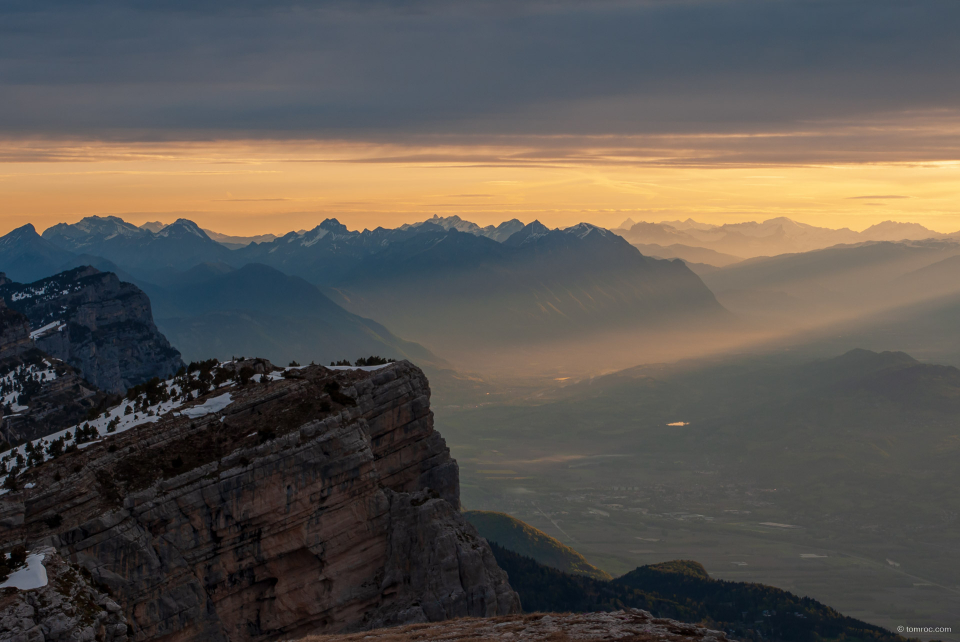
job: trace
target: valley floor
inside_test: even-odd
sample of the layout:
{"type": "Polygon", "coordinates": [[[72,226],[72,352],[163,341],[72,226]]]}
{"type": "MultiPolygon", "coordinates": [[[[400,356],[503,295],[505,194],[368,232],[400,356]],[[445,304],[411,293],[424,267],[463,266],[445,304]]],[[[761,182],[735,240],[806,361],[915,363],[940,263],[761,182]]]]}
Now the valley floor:
{"type": "MultiPolygon", "coordinates": [[[[960,588],[955,570],[960,567],[960,552],[950,542],[956,524],[910,528],[907,519],[889,509],[886,521],[867,523],[855,516],[843,517],[843,496],[832,506],[811,506],[791,496],[789,490],[734,479],[719,461],[684,456],[660,442],[641,439],[598,421],[577,439],[569,437],[577,418],[554,416],[539,426],[522,406],[447,407],[438,399],[437,422],[460,466],[462,502],[466,509],[500,511],[515,516],[582,553],[590,563],[616,576],[643,565],[678,559],[696,560],[704,565],[713,578],[767,584],[820,601],[849,616],[896,631],[898,627],[949,627],[960,633],[960,588]]],[[[960,640],[958,633],[929,636],[923,639],[960,640]]]]}

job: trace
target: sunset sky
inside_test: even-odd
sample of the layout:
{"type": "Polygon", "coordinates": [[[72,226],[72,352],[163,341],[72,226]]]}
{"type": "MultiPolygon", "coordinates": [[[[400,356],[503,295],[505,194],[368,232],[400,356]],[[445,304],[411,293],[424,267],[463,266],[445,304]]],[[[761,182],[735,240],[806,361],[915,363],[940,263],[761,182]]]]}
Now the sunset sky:
{"type": "Polygon", "coordinates": [[[388,226],[454,213],[484,225],[512,218],[561,226],[587,221],[612,228],[623,221],[686,218],[718,223],[786,216],[811,224],[860,229],[886,219],[917,222],[941,232],[960,230],[960,22],[960,2],[675,0],[571,2],[424,1],[304,2],[245,0],[196,3],[104,0],[87,3],[0,1],[0,234],[29,222],[39,229],[93,214],[115,214],[135,223],[186,217],[215,230],[232,234],[281,233],[335,217],[353,228],[388,226]]]}

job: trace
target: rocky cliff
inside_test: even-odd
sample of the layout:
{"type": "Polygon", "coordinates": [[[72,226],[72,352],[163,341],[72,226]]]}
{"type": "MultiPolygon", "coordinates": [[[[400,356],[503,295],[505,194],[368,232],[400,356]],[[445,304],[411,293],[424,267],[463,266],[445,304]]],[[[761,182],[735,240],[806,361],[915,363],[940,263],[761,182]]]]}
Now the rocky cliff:
{"type": "Polygon", "coordinates": [[[50,434],[77,422],[93,409],[106,402],[108,396],[89,384],[76,369],[39,351],[30,336],[30,323],[26,316],[5,306],[4,300],[0,297],[0,443],[20,443],[50,434]]]}
{"type": "MultiPolygon", "coordinates": [[[[60,442],[55,455],[34,457],[34,466],[13,472],[12,491],[0,497],[0,545],[52,546],[67,561],[80,567],[121,606],[132,640],[223,641],[269,640],[460,617],[482,617],[518,613],[520,604],[487,544],[459,514],[458,467],[433,425],[428,383],[421,371],[405,361],[367,370],[311,367],[276,370],[262,362],[201,369],[159,385],[136,390],[127,402],[82,427],[83,448],[76,428],[60,442]]],[[[4,465],[16,466],[14,456],[28,452],[22,447],[4,458],[4,465]]]]}
{"type": "Polygon", "coordinates": [[[9,307],[27,317],[32,329],[31,336],[40,350],[77,368],[89,382],[103,391],[121,393],[130,387],[155,377],[166,378],[176,372],[183,364],[179,354],[155,327],[148,297],[137,286],[122,282],[113,273],[103,273],[91,267],[81,267],[29,284],[14,283],[0,273],[0,293],[9,307]]]}
{"type": "Polygon", "coordinates": [[[4,300],[0,297],[0,361],[22,355],[33,347],[33,343],[30,337],[30,327],[28,318],[20,313],[7,307],[4,300]]]}
{"type": "Polygon", "coordinates": [[[19,444],[55,433],[75,424],[90,414],[117,400],[117,396],[103,393],[87,382],[76,369],[31,347],[28,351],[19,356],[0,359],[0,444],[19,444]]]}

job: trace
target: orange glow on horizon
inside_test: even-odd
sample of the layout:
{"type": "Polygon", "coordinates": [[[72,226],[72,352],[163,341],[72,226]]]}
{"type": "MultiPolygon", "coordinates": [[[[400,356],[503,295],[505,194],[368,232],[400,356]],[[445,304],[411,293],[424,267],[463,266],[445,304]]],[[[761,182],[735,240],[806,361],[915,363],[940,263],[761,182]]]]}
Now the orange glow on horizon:
{"type": "Polygon", "coordinates": [[[716,224],[785,217],[819,226],[860,230],[884,220],[915,222],[942,233],[960,230],[960,161],[774,165],[767,163],[710,164],[656,150],[473,145],[422,147],[350,143],[228,142],[148,144],[8,142],[0,154],[0,201],[4,203],[0,234],[30,222],[40,231],[59,222],[72,223],[87,215],[116,215],[136,224],[157,220],[167,223],[184,216],[206,228],[234,235],[275,234],[313,227],[327,217],[337,218],[352,229],[391,227],[439,215],[457,215],[485,226],[513,218],[564,227],[583,221],[614,228],[627,219],[654,221],[689,218],[716,224]]]}

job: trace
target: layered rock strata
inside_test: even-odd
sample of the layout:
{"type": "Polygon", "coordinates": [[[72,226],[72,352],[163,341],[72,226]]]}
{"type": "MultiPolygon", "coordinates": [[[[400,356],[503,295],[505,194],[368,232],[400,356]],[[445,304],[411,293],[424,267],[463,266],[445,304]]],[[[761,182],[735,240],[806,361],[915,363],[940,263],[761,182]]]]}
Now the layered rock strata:
{"type": "Polygon", "coordinates": [[[146,294],[134,285],[122,282],[115,274],[101,272],[91,267],[81,267],[29,284],[14,283],[0,273],[0,293],[9,307],[23,314],[29,319],[35,344],[40,350],[79,369],[87,380],[101,390],[118,393],[154,377],[167,378],[183,365],[179,352],[171,346],[154,324],[150,302],[146,294]]]}
{"type": "Polygon", "coordinates": [[[519,613],[519,601],[487,545],[459,513],[458,469],[441,436],[434,431],[428,384],[422,372],[405,361],[371,371],[336,371],[316,366],[257,375],[251,383],[218,388],[188,406],[27,470],[18,479],[19,490],[0,497],[0,541],[5,549],[17,544],[53,546],[63,558],[87,570],[121,607],[135,640],[218,641],[272,640],[319,632],[334,632],[469,616],[482,617],[519,613]]]}

